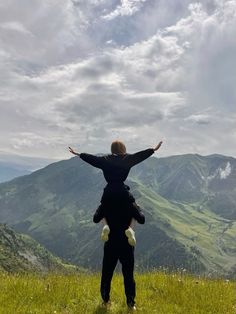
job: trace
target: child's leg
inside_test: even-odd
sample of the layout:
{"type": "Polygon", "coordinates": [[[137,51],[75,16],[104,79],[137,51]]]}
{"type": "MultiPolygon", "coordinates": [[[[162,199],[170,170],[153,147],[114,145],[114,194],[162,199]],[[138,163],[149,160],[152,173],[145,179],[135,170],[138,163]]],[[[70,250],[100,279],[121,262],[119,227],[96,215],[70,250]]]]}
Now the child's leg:
{"type": "Polygon", "coordinates": [[[133,229],[134,229],[136,221],[133,217],[132,219],[129,227],[133,229]]]}
{"type": "Polygon", "coordinates": [[[108,225],[106,218],[104,218],[103,217],[102,222],[104,225],[108,225]]]}
{"type": "Polygon", "coordinates": [[[128,243],[132,246],[135,246],[136,244],[136,242],[135,233],[133,229],[135,225],[135,221],[137,221],[133,218],[132,218],[128,229],[125,230],[125,233],[128,239],[128,243]]]}
{"type": "Polygon", "coordinates": [[[131,246],[135,246],[136,242],[135,234],[134,230],[130,227],[129,228],[125,230],[125,233],[128,239],[128,242],[131,246]]]}
{"type": "Polygon", "coordinates": [[[106,218],[103,218],[102,221],[104,225],[103,230],[102,228],[101,238],[104,242],[108,241],[110,230],[110,229],[107,223],[106,218]]]}
{"type": "Polygon", "coordinates": [[[104,205],[101,203],[95,213],[93,219],[94,222],[97,223],[101,221],[103,222],[104,226],[102,230],[101,237],[102,240],[106,242],[107,240],[108,242],[108,236],[110,232],[110,229],[108,225],[105,216],[104,218],[105,214],[104,209],[104,205]]]}

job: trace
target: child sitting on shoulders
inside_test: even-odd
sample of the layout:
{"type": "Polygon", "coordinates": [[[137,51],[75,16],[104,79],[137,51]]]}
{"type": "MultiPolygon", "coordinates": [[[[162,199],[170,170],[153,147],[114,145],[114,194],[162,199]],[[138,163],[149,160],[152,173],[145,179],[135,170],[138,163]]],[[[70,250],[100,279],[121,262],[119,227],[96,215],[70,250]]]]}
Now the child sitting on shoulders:
{"type": "MultiPolygon", "coordinates": [[[[102,212],[103,209],[108,208],[112,209],[118,203],[123,202],[124,207],[131,206],[133,210],[134,214],[140,211],[139,207],[136,203],[133,195],[129,192],[130,188],[124,182],[127,178],[131,168],[149,157],[162,146],[162,141],[154,148],[150,148],[133,154],[129,154],[126,152],[126,148],[123,142],[117,140],[111,143],[111,154],[103,156],[97,156],[85,153],[77,153],[69,146],[69,151],[73,154],[79,156],[83,160],[93,166],[102,170],[105,179],[107,183],[102,196],[101,203],[96,212],[102,212]]],[[[131,226],[133,225],[133,219],[124,234],[128,237],[129,244],[134,246],[136,242],[135,238],[135,234],[131,226]]],[[[103,228],[101,236],[104,241],[107,241],[109,236],[110,230],[109,225],[104,215],[104,221],[105,225],[103,228]]]]}

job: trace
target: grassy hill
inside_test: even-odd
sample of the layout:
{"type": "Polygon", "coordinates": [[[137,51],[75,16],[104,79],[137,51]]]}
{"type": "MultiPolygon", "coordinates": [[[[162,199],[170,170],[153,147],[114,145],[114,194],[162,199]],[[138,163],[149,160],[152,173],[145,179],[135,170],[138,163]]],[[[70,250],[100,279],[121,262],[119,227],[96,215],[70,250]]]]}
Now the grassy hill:
{"type": "MultiPolygon", "coordinates": [[[[40,314],[53,313],[57,314],[94,313],[100,314],[104,313],[123,314],[128,313],[125,301],[123,286],[123,280],[120,274],[116,274],[113,279],[111,293],[111,307],[107,311],[102,308],[99,290],[100,280],[100,274],[91,274],[61,275],[49,274],[45,276],[27,275],[9,275],[0,273],[0,283],[1,287],[0,302],[0,313],[6,313],[23,314],[27,313],[36,314],[40,314]]],[[[137,313],[148,314],[230,314],[235,314],[236,308],[235,282],[220,280],[213,280],[205,278],[188,276],[180,272],[178,273],[167,274],[164,272],[149,272],[151,273],[136,274],[135,278],[136,280],[137,294],[136,298],[137,306],[137,313]]]]}
{"type": "MultiPolygon", "coordinates": [[[[184,155],[165,158],[151,158],[132,169],[128,183],[139,204],[144,208],[146,217],[146,225],[134,227],[137,235],[136,260],[139,269],[150,269],[161,266],[165,266],[171,269],[184,268],[195,273],[213,273],[217,275],[226,275],[236,276],[236,159],[218,155],[207,156],[191,155],[184,155]]],[[[103,188],[105,184],[101,171],[88,165],[78,158],[71,159],[55,163],[31,174],[0,185],[0,220],[9,224],[17,230],[28,234],[44,245],[48,249],[55,254],[75,264],[95,269],[100,267],[102,255],[102,244],[100,240],[100,234],[101,226],[92,224],[92,216],[99,203],[103,188]]]]}

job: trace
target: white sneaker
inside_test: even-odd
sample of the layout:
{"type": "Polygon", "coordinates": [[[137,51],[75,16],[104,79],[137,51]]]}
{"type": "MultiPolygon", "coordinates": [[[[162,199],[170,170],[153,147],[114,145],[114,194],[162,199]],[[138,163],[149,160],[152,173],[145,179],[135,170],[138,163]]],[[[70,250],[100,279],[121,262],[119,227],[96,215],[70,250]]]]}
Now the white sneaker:
{"type": "Polygon", "coordinates": [[[108,241],[110,230],[109,226],[107,225],[105,225],[102,230],[101,237],[101,238],[104,242],[108,241]]]}
{"type": "Polygon", "coordinates": [[[105,302],[104,300],[101,305],[102,308],[107,310],[108,309],[109,309],[111,305],[111,301],[105,302]]]}
{"type": "Polygon", "coordinates": [[[135,305],[131,306],[128,305],[128,310],[131,312],[138,310],[137,309],[135,305]]]}
{"type": "Polygon", "coordinates": [[[125,233],[128,239],[128,243],[132,246],[135,246],[136,243],[135,234],[134,230],[130,227],[126,230],[125,229],[125,233]]]}

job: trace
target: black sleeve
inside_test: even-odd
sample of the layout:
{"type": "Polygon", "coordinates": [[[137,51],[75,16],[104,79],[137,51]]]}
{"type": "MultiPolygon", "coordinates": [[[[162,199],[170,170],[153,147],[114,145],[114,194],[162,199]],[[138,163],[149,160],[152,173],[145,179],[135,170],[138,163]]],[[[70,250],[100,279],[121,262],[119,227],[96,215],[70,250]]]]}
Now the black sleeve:
{"type": "Polygon", "coordinates": [[[93,217],[93,222],[95,223],[99,223],[105,216],[104,217],[104,212],[102,206],[100,205],[96,211],[93,217]]]}
{"type": "Polygon", "coordinates": [[[154,153],[154,149],[150,148],[142,151],[140,151],[134,154],[131,154],[127,156],[129,167],[132,167],[137,164],[143,161],[149,157],[154,153]]]}
{"type": "Polygon", "coordinates": [[[139,207],[140,206],[134,206],[136,207],[132,207],[132,215],[135,220],[140,224],[144,224],[145,222],[145,217],[142,211],[139,207]]]}
{"type": "Polygon", "coordinates": [[[90,154],[84,153],[80,153],[80,158],[89,164],[95,167],[102,169],[104,164],[105,158],[102,156],[95,156],[90,154]]]}

